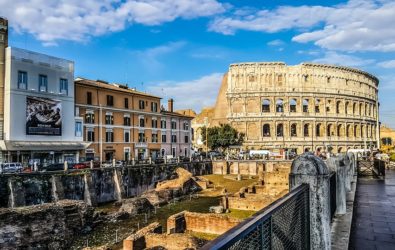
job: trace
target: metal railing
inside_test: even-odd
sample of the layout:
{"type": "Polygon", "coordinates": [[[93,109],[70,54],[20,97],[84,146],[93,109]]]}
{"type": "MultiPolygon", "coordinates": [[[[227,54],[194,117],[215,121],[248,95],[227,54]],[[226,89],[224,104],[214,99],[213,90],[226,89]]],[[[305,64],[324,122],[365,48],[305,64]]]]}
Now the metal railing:
{"type": "Polygon", "coordinates": [[[332,220],[336,212],[337,207],[336,202],[337,204],[336,189],[337,181],[336,176],[336,172],[332,172],[330,175],[330,216],[331,220],[332,220]]]}
{"type": "Polygon", "coordinates": [[[374,159],[373,170],[374,174],[379,178],[380,177],[384,177],[385,175],[385,171],[386,163],[385,161],[376,159],[375,161],[374,159]]]}
{"type": "Polygon", "coordinates": [[[302,184],[286,195],[251,217],[204,246],[201,248],[205,250],[234,249],[310,249],[310,225],[309,202],[309,186],[306,184],[302,184]]]}

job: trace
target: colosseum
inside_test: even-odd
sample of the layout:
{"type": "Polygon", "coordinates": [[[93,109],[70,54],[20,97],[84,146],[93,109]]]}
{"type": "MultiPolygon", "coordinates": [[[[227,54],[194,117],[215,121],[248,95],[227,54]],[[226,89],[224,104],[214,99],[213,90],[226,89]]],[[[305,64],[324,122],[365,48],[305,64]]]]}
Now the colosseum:
{"type": "Polygon", "coordinates": [[[221,123],[230,123],[241,132],[246,133],[244,149],[266,149],[276,152],[294,152],[298,154],[308,150],[326,149],[330,144],[335,152],[343,152],[350,148],[361,148],[378,147],[379,143],[378,86],[379,81],[376,77],[366,72],[353,68],[313,63],[303,63],[299,65],[289,66],[281,62],[232,63],[224,76],[214,109],[212,117],[209,117],[211,126],[221,123]]]}

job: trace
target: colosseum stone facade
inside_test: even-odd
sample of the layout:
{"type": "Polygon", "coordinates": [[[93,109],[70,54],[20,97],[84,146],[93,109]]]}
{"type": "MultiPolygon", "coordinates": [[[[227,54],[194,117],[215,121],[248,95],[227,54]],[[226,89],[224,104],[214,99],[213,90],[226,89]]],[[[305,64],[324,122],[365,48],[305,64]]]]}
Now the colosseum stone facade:
{"type": "Polygon", "coordinates": [[[241,132],[245,133],[246,137],[244,148],[251,149],[267,149],[278,152],[287,151],[295,151],[299,154],[306,150],[321,148],[323,150],[330,145],[334,148],[334,152],[342,152],[350,148],[362,148],[375,147],[379,146],[378,105],[378,79],[369,73],[353,68],[311,63],[303,63],[299,65],[289,66],[280,62],[256,62],[231,64],[228,72],[224,77],[217,100],[212,125],[220,123],[229,122],[241,132]]]}

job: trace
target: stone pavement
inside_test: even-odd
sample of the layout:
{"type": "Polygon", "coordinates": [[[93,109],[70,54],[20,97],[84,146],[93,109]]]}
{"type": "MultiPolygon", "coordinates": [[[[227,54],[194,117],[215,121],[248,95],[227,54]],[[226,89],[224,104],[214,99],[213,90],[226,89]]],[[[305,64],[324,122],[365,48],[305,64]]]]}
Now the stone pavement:
{"type": "Polygon", "coordinates": [[[376,250],[389,249],[395,250],[395,170],[386,170],[386,176],[385,180],[381,180],[365,178],[359,178],[358,181],[355,202],[353,223],[351,232],[349,249],[378,249],[376,250]]]}

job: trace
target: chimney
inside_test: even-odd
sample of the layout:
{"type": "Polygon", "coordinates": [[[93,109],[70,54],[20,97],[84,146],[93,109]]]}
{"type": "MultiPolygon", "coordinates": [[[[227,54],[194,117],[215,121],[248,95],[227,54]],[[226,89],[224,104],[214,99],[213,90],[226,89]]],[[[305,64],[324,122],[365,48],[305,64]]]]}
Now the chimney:
{"type": "Polygon", "coordinates": [[[172,98],[168,100],[168,110],[169,112],[173,112],[173,107],[174,101],[172,98]]]}

